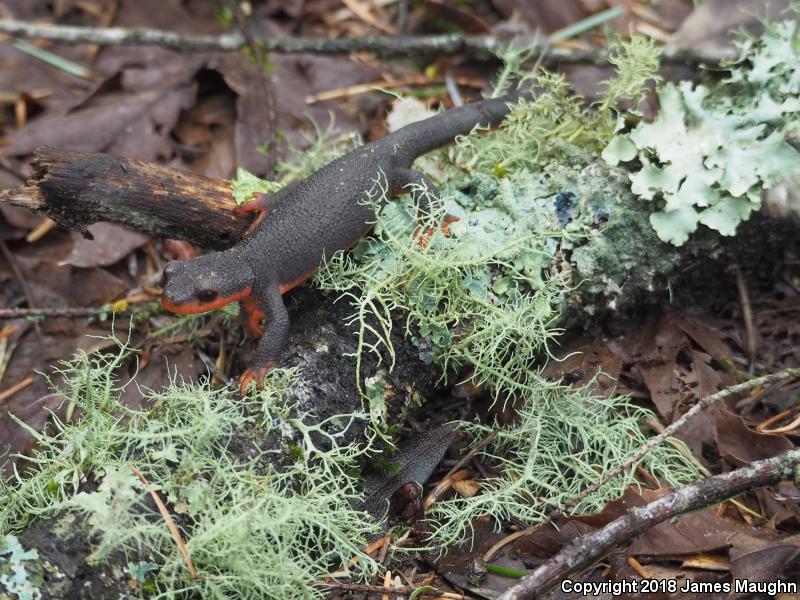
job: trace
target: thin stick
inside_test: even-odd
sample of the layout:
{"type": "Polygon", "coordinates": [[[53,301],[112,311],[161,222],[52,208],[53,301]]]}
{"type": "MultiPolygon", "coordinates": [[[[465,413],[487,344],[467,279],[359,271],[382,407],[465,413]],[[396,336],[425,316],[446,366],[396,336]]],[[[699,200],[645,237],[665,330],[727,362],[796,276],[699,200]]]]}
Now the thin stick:
{"type": "Polygon", "coordinates": [[[342,3],[358,18],[369,25],[389,34],[394,34],[395,32],[394,28],[389,24],[374,16],[370,13],[368,8],[363,5],[359,0],[342,0],[342,3]]]}
{"type": "Polygon", "coordinates": [[[783,412],[769,420],[762,423],[756,428],[759,433],[770,435],[777,435],[791,432],[800,427],[800,414],[790,423],[784,426],[772,429],[768,428],[770,424],[768,421],[776,422],[779,415],[782,418],[791,414],[791,411],[783,411],[783,412]]]}
{"type": "MultiPolygon", "coordinates": [[[[383,588],[387,590],[387,591],[391,591],[393,587],[392,572],[388,568],[384,574],[383,584],[383,588]]],[[[381,596],[381,600],[390,600],[390,593],[383,593],[381,596]]]]}
{"type": "Polygon", "coordinates": [[[625,514],[601,529],[579,538],[502,594],[498,600],[520,600],[540,597],[554,587],[567,576],[581,571],[607,554],[620,544],[629,540],[658,524],[682,514],[712,505],[752,489],[777,483],[785,479],[791,479],[800,465],[800,448],[795,448],[772,458],[752,463],[745,467],[723,474],[708,478],[682,488],[647,505],[630,509],[625,514]]]}
{"type": "MultiPolygon", "coordinates": [[[[417,589],[412,587],[388,588],[382,586],[361,584],[333,583],[324,583],[320,584],[332,589],[345,591],[360,592],[371,594],[388,594],[392,596],[410,596],[417,589]]],[[[437,596],[435,597],[457,600],[461,600],[465,597],[463,595],[450,592],[445,592],[433,588],[425,589],[417,594],[419,596],[437,596]]]]}
{"type": "Polygon", "coordinates": [[[135,467],[129,463],[129,467],[132,471],[143,483],[147,489],[160,512],[171,534],[175,540],[179,550],[186,562],[189,573],[192,578],[196,578],[196,571],[182,537],[169,512],[160,497],[142,473],[135,467]]]}
{"type": "Polygon", "coordinates": [[[0,392],[0,405],[4,404],[8,400],[21,390],[26,388],[34,382],[34,376],[29,376],[11,387],[4,391],[0,392]]]}
{"type": "Polygon", "coordinates": [[[742,271],[738,264],[734,263],[734,272],[741,305],[742,317],[745,327],[745,342],[746,350],[749,361],[749,371],[751,375],[754,371],[758,348],[757,345],[757,335],[753,317],[752,307],[748,290],[742,271]]]}
{"type": "Polygon", "coordinates": [[[480,442],[471,448],[447,473],[442,479],[446,479],[450,477],[465,465],[481,450],[487,445],[494,440],[497,435],[497,431],[493,431],[480,442]]]}
{"type": "MultiPolygon", "coordinates": [[[[420,55],[463,54],[487,57],[508,45],[509,41],[486,35],[466,35],[455,33],[429,36],[369,36],[336,39],[305,37],[258,37],[257,41],[264,50],[282,53],[348,54],[354,52],[372,52],[384,58],[396,58],[420,55]]],[[[108,46],[127,45],[154,45],[185,51],[237,51],[246,46],[245,38],[239,31],[218,35],[182,35],[172,31],[142,28],[100,28],[59,25],[49,25],[13,20],[0,20],[0,32],[23,38],[37,38],[75,44],[90,43],[108,46]]],[[[666,49],[662,58],[663,62],[694,65],[702,63],[715,65],[724,59],[736,58],[729,49],[666,49]]],[[[543,61],[549,64],[559,63],[608,64],[608,53],[603,49],[592,48],[586,49],[550,48],[543,61]]],[[[536,44],[535,36],[517,36],[515,43],[536,44]]]]}
{"type": "Polygon", "coordinates": [[[25,241],[29,243],[33,243],[39,240],[52,230],[57,227],[57,223],[48,217],[44,217],[42,221],[31,230],[25,237],[25,241]]]}
{"type": "MultiPolygon", "coordinates": [[[[375,90],[394,89],[409,86],[429,86],[444,83],[443,79],[431,79],[423,75],[412,75],[399,79],[390,81],[383,79],[325,91],[305,97],[305,103],[310,104],[350,97],[375,90]]],[[[453,79],[455,83],[480,89],[485,86],[485,82],[477,78],[471,77],[460,77],[453,79]]]]}
{"type": "Polygon", "coordinates": [[[35,308],[35,303],[33,300],[32,294],[27,282],[14,257],[4,240],[0,240],[0,251],[8,263],[13,275],[18,281],[21,287],[26,300],[30,308],[35,308]]]}
{"type": "Polygon", "coordinates": [[[240,32],[244,38],[249,49],[255,59],[260,84],[264,95],[263,99],[267,114],[266,124],[267,144],[268,149],[266,170],[267,174],[272,174],[275,165],[276,120],[274,91],[271,79],[268,73],[268,65],[264,49],[253,33],[252,23],[250,15],[246,14],[238,0],[227,0],[227,6],[234,15],[240,32]]]}
{"type": "MultiPolygon", "coordinates": [[[[668,426],[659,434],[651,438],[632,454],[622,463],[607,473],[597,482],[584,490],[564,505],[557,513],[561,513],[576,505],[583,499],[638,462],[655,447],[659,445],[683,426],[696,415],[717,402],[750,390],[756,388],[781,382],[786,380],[800,378],[800,369],[786,369],[775,373],[757,378],[729,387],[699,401],[688,411],[677,420],[668,426]]],[[[557,515],[553,514],[551,519],[557,515]]]]}
{"type": "MultiPolygon", "coordinates": [[[[100,315],[104,312],[110,312],[112,309],[108,307],[82,308],[57,308],[43,307],[41,308],[20,308],[0,309],[0,319],[35,318],[82,318],[100,315]]],[[[127,312],[128,308],[126,311],[118,311],[118,313],[127,312]]]]}

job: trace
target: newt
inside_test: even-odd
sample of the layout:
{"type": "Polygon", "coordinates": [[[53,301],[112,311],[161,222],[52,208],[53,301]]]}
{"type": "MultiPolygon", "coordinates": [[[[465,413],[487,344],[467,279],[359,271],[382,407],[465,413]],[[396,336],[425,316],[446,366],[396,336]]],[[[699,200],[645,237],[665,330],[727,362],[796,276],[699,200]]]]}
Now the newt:
{"type": "MultiPolygon", "coordinates": [[[[305,179],[294,182],[274,193],[262,195],[236,209],[242,213],[259,213],[247,234],[233,247],[186,260],[172,261],[165,267],[162,303],[167,310],[180,314],[203,313],[240,300],[244,327],[249,335],[260,337],[254,360],[240,377],[240,390],[243,396],[252,381],[261,390],[267,372],[276,365],[287,338],[289,318],[281,296],[314,275],[324,258],[351,247],[368,233],[376,216],[372,208],[364,204],[365,195],[374,187],[376,175],[383,172],[391,197],[411,187],[412,194],[423,187],[435,193],[437,187],[423,174],[411,168],[417,157],[450,143],[458,136],[470,133],[476,125],[495,126],[502,121],[512,104],[528,93],[516,92],[505,96],[464,105],[408,125],[378,140],[366,144],[334,160],[305,179]]],[[[420,213],[428,210],[425,194],[415,194],[420,213]]]]}

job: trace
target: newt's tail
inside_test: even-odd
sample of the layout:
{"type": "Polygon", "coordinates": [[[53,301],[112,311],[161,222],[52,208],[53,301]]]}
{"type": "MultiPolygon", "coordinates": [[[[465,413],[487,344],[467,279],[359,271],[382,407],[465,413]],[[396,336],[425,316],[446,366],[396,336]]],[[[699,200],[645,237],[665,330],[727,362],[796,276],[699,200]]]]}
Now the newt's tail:
{"type": "Polygon", "coordinates": [[[445,111],[432,117],[408,125],[389,135],[397,143],[399,152],[406,155],[409,164],[419,156],[438,148],[452,143],[456,136],[468,134],[476,125],[495,126],[499,124],[509,111],[509,106],[524,98],[530,98],[532,93],[519,90],[503,96],[472,103],[445,111]]]}

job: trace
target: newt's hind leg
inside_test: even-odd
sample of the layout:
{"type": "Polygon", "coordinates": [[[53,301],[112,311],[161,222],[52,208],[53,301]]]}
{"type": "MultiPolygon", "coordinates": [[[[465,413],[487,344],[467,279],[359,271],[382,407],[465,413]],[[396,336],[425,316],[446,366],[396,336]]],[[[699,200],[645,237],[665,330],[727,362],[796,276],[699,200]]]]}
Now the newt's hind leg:
{"type": "Polygon", "coordinates": [[[289,325],[289,318],[279,290],[279,286],[276,282],[258,296],[258,304],[262,308],[267,323],[264,333],[259,342],[253,364],[244,371],[240,379],[240,393],[244,396],[251,382],[255,382],[258,389],[263,389],[265,376],[277,363],[286,341],[289,325]]]}
{"type": "Polygon", "coordinates": [[[428,176],[418,171],[411,169],[398,169],[396,174],[401,184],[395,188],[410,193],[417,208],[417,218],[421,221],[430,215],[431,203],[431,197],[436,198],[441,197],[437,186],[428,176]]]}
{"type": "Polygon", "coordinates": [[[256,218],[249,226],[245,234],[251,233],[269,214],[274,208],[277,200],[273,194],[255,193],[252,200],[236,207],[233,212],[237,216],[244,216],[250,213],[255,212],[259,213],[256,218]]]}
{"type": "MultiPolygon", "coordinates": [[[[406,182],[401,187],[411,187],[410,192],[417,208],[417,219],[421,223],[429,216],[431,208],[430,204],[431,196],[440,197],[439,191],[435,183],[426,175],[413,169],[403,169],[398,172],[399,179],[406,182]]],[[[418,239],[418,243],[422,248],[426,247],[434,233],[433,229],[429,228],[422,233],[419,226],[414,232],[413,237],[418,239]]],[[[451,215],[445,215],[439,229],[446,235],[450,236],[449,224],[460,219],[451,215]]]]}

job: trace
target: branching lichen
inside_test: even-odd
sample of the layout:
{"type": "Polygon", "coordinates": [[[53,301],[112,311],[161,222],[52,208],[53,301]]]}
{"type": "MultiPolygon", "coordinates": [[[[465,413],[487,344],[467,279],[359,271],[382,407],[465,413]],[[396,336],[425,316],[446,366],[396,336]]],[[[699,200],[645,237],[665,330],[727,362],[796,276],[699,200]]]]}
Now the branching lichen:
{"type": "MultiPolygon", "coordinates": [[[[606,398],[591,396],[586,389],[571,389],[542,381],[540,386],[517,411],[517,422],[509,427],[494,423],[463,423],[461,427],[479,440],[493,433],[493,440],[481,451],[482,459],[500,472],[498,479],[483,481],[481,493],[469,498],[459,496],[435,504],[429,516],[435,531],[431,541],[442,548],[469,538],[473,521],[490,514],[498,526],[513,519],[528,523],[540,522],[551,511],[574,497],[608,471],[622,462],[647,440],[639,425],[653,414],[637,406],[628,397],[606,398]]],[[[643,460],[642,466],[655,476],[673,485],[698,479],[699,473],[676,449],[659,446],[643,460]]],[[[632,472],[613,480],[575,507],[575,512],[591,514],[600,510],[608,502],[619,497],[632,480],[632,472]]]]}
{"type": "MultiPolygon", "coordinates": [[[[533,199],[530,208],[518,205],[513,184],[509,180],[506,191],[497,188],[485,199],[467,191],[455,191],[461,204],[445,194],[444,202],[431,198],[436,208],[423,224],[416,223],[416,210],[409,200],[390,203],[380,212],[373,237],[356,247],[352,253],[335,255],[316,279],[322,288],[346,294],[355,307],[354,320],[359,326],[359,349],[363,351],[391,346],[389,337],[393,324],[393,312],[403,310],[407,333],[414,338],[423,360],[440,364],[445,374],[468,364],[475,369],[475,380],[506,396],[536,386],[536,375],[529,367],[536,357],[547,352],[547,345],[554,335],[553,320],[565,285],[562,280],[542,277],[541,267],[552,258],[560,239],[581,235],[579,231],[559,230],[555,222],[548,237],[531,230],[532,221],[517,217],[517,210],[534,214],[533,199]],[[438,226],[444,211],[462,215],[459,221],[450,225],[451,236],[445,236],[438,226]],[[429,232],[430,238],[422,245],[416,231],[429,232]],[[369,323],[368,314],[379,326],[369,323]],[[468,213],[463,206],[473,206],[468,213]]],[[[378,208],[380,196],[366,200],[378,208]]]]}
{"type": "Polygon", "coordinates": [[[512,49],[498,80],[505,85],[512,78],[523,82],[535,92],[532,98],[523,100],[512,107],[500,130],[480,136],[471,135],[457,139],[460,150],[456,163],[471,172],[493,173],[499,178],[507,173],[544,167],[556,157],[563,157],[563,146],[565,142],[584,151],[600,151],[607,144],[624,113],[618,106],[619,101],[626,101],[634,111],[645,95],[651,83],[659,80],[658,71],[660,51],[653,43],[638,35],[628,40],[614,39],[609,49],[612,64],[616,67],[616,75],[605,82],[607,92],[594,106],[573,92],[565,75],[541,71],[524,71],[523,60],[527,57],[517,48],[512,49]]]}
{"type": "Polygon", "coordinates": [[[79,357],[60,368],[66,382],[61,392],[80,408],[81,420],[69,424],[56,419],[53,435],[34,432],[38,445],[26,473],[4,484],[0,518],[0,531],[20,531],[29,519],[71,512],[83,516],[96,544],[89,560],[101,562],[122,551],[131,558],[144,556],[159,567],[150,573],[160,597],[249,598],[306,598],[314,595],[314,585],[328,570],[359,556],[353,575],[375,572],[377,565],[360,550],[376,526],[354,507],[359,498],[356,459],[372,449],[373,434],[364,445],[338,444],[342,432],[358,424],[359,430],[370,420],[367,414],[343,415],[309,426],[285,406],[284,397],[293,380],[291,373],[278,371],[270,378],[267,393],[245,403],[235,399],[229,389],[213,390],[207,385],[172,384],[169,389],[150,396],[150,410],[130,410],[121,404],[113,373],[126,349],[123,344],[114,357],[79,357]],[[139,470],[181,518],[183,539],[199,576],[187,579],[186,563],[141,481],[132,473],[131,464],[139,470]],[[231,451],[232,433],[256,427],[260,439],[281,442],[244,457],[231,451]],[[286,447],[299,449],[292,461],[286,447]]]}

